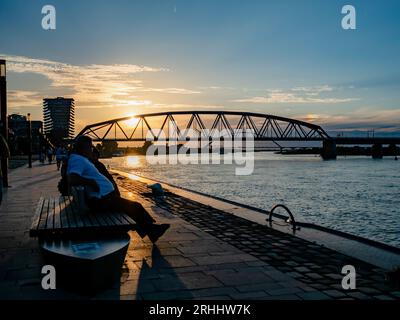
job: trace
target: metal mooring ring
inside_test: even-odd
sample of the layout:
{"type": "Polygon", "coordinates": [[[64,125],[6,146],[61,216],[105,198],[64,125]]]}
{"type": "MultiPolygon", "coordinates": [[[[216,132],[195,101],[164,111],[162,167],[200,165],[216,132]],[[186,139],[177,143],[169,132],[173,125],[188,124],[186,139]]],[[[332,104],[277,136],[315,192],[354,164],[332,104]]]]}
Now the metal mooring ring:
{"type": "Polygon", "coordinates": [[[294,217],[292,213],[285,205],[281,204],[276,204],[278,205],[274,205],[270,211],[268,220],[271,227],[272,227],[272,216],[275,209],[280,208],[278,207],[285,209],[289,215],[290,217],[289,223],[290,222],[291,222],[293,231],[295,232],[296,230],[296,223],[294,217]]]}

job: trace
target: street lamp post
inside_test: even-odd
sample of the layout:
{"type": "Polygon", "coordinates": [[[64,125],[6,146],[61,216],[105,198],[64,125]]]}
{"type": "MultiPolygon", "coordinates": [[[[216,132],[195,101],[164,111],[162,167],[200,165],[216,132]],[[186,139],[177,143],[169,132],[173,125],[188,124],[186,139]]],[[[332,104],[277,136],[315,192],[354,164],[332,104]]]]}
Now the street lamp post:
{"type": "Polygon", "coordinates": [[[28,132],[27,131],[28,140],[28,167],[31,168],[32,168],[32,130],[31,115],[29,112],[27,116],[28,120],[28,124],[27,126],[28,132]]]}
{"type": "MultiPolygon", "coordinates": [[[[0,60],[0,120],[2,124],[1,129],[1,133],[8,144],[8,130],[7,107],[7,99],[6,76],[6,60],[0,60]]],[[[3,187],[8,187],[8,158],[4,157],[1,157],[1,167],[3,178],[3,187]]]]}

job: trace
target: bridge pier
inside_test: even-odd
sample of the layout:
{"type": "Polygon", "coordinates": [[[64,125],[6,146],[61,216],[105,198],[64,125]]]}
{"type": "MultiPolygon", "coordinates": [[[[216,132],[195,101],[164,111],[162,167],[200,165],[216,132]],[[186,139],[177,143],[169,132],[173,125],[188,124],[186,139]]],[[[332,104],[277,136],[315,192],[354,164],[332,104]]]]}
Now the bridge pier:
{"type": "Polygon", "coordinates": [[[393,143],[389,145],[388,148],[388,155],[392,156],[396,156],[398,155],[397,152],[397,148],[396,144],[393,143]]]}
{"type": "Polygon", "coordinates": [[[334,160],[337,158],[337,154],[336,143],[333,141],[325,139],[324,141],[323,139],[323,146],[321,152],[321,156],[323,159],[324,160],[334,160]]]}
{"type": "Polygon", "coordinates": [[[225,153],[224,144],[224,137],[220,137],[219,146],[219,151],[220,155],[223,155],[225,153]]]}
{"type": "Polygon", "coordinates": [[[209,150],[209,154],[212,154],[213,152],[213,148],[214,150],[212,143],[213,140],[212,137],[209,137],[209,145],[208,146],[209,150]]]}
{"type": "Polygon", "coordinates": [[[371,149],[372,158],[375,159],[382,159],[383,157],[383,151],[382,144],[379,144],[377,143],[373,145],[371,149]]]}

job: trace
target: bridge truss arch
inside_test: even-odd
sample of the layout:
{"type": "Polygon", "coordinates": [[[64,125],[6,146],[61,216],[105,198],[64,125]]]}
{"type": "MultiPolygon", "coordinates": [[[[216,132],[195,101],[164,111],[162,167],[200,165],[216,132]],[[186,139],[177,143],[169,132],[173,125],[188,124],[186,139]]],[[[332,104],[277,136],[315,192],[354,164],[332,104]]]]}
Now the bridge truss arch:
{"type": "Polygon", "coordinates": [[[317,125],[302,121],[268,114],[233,111],[175,111],[169,112],[149,113],[109,120],[89,125],[82,129],[78,135],[89,135],[95,142],[112,141],[151,141],[172,140],[185,141],[189,130],[198,132],[201,137],[205,139],[212,138],[215,132],[224,132],[224,139],[235,139],[237,133],[245,130],[251,133],[255,141],[324,141],[330,138],[323,128],[317,125]]]}

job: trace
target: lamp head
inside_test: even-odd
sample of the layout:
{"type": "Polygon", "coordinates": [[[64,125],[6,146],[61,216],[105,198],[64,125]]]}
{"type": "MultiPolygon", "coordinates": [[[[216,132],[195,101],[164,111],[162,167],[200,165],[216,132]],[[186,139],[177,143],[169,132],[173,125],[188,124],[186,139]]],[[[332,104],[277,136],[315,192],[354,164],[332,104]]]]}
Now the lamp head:
{"type": "Polygon", "coordinates": [[[0,58],[0,78],[6,78],[6,62],[5,60],[1,60],[0,58]]]}

